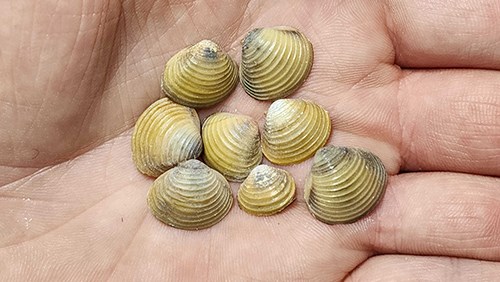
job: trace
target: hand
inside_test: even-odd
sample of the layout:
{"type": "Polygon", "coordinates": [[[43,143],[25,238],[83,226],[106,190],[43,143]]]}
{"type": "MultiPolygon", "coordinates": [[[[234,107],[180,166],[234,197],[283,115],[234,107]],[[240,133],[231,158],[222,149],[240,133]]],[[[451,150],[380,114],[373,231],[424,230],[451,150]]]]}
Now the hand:
{"type": "MultiPolygon", "coordinates": [[[[0,237],[0,276],[9,281],[16,280],[156,280],[301,280],[398,281],[409,279],[464,281],[494,280],[500,277],[500,51],[500,4],[485,0],[457,1],[220,1],[35,1],[21,0],[0,3],[1,78],[0,95],[0,237]],[[304,32],[314,45],[315,59],[311,75],[293,98],[303,97],[321,104],[330,111],[334,129],[329,143],[363,147],[379,155],[391,175],[385,198],[374,212],[354,224],[328,226],[311,217],[303,200],[303,184],[311,161],[289,168],[298,183],[297,202],[279,215],[263,218],[249,216],[236,207],[217,226],[193,233],[168,227],[153,218],[146,207],[146,193],[153,180],[138,173],[131,160],[130,137],[135,120],[150,103],[161,97],[160,78],[165,62],[177,51],[206,37],[215,40],[239,62],[240,40],[253,27],[291,25],[304,32]]],[[[218,110],[237,111],[261,120],[269,103],[254,101],[239,88],[227,101],[212,109],[200,112],[201,119],[218,110]]]]}

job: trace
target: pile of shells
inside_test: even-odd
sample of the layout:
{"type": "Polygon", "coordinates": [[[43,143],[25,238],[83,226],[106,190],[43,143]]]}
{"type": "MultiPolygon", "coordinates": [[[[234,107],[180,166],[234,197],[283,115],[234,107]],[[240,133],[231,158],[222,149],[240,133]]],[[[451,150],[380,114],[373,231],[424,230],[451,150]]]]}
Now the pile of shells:
{"type": "Polygon", "coordinates": [[[283,98],[293,93],[304,83],[312,68],[313,56],[312,43],[299,31],[291,27],[255,28],[242,40],[242,54],[240,68],[222,48],[211,40],[205,40],[181,50],[166,63],[160,87],[166,96],[150,105],[138,119],[132,137],[132,153],[134,164],[141,173],[156,178],[148,193],[147,202],[152,214],[161,222],[179,229],[196,230],[210,227],[221,221],[230,211],[234,201],[229,182],[241,182],[237,195],[238,206],[246,213],[257,216],[268,216],[279,213],[292,204],[296,198],[296,186],[292,175],[284,169],[262,164],[263,156],[271,163],[279,165],[299,164],[315,155],[314,162],[306,183],[304,198],[312,215],[320,221],[330,224],[354,222],[372,210],[383,196],[387,180],[387,174],[381,161],[374,155],[359,149],[329,146],[323,147],[330,137],[332,126],[328,112],[321,106],[309,100],[283,98]],[[237,86],[238,77],[245,92],[254,99],[275,101],[269,106],[262,131],[256,121],[245,115],[223,112],[213,113],[201,124],[195,109],[210,107],[226,99],[237,86]]]}

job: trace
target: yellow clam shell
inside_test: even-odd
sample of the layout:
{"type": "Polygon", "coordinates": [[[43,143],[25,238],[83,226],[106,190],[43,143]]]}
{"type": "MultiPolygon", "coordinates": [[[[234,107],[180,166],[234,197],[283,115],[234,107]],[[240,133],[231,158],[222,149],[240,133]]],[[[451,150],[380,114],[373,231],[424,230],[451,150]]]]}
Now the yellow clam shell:
{"type": "Polygon", "coordinates": [[[173,56],[166,64],[162,80],[162,89],[166,96],[175,102],[183,105],[195,108],[209,107],[223,100],[233,91],[237,84],[238,80],[237,64],[215,43],[209,40],[203,40],[198,43],[190,47],[183,49],[173,56]]]}
{"type": "Polygon", "coordinates": [[[210,227],[218,223],[227,215],[231,208],[233,203],[232,193],[228,182],[221,174],[197,160],[188,160],[169,170],[156,179],[153,184],[148,193],[147,202],[152,214],[158,219],[166,224],[180,229],[191,230],[197,230],[210,227]]]}
{"type": "Polygon", "coordinates": [[[241,185],[238,191],[238,202],[241,209],[250,214],[258,216],[266,216],[275,214],[280,212],[293,202],[295,198],[295,183],[293,178],[290,173],[284,170],[265,165],[259,165],[253,169],[249,175],[241,185]]]}
{"type": "Polygon", "coordinates": [[[308,76],[311,70],[313,61],[313,49],[312,45],[306,37],[299,31],[291,27],[276,27],[272,28],[257,28],[249,32],[243,40],[242,57],[240,68],[240,79],[243,87],[247,94],[258,100],[273,100],[286,97],[294,92],[301,86],[308,76]]]}
{"type": "Polygon", "coordinates": [[[301,162],[314,155],[316,151],[326,143],[330,135],[331,129],[331,122],[327,111],[320,106],[312,102],[299,99],[281,99],[272,103],[267,113],[262,136],[262,149],[266,158],[273,163],[283,165],[287,165],[301,162]]]}
{"type": "Polygon", "coordinates": [[[261,162],[262,158],[262,153],[260,143],[258,124],[250,117],[238,114],[220,112],[209,116],[204,123],[202,129],[202,136],[204,144],[204,151],[203,158],[206,164],[220,172],[230,181],[241,182],[247,177],[251,170],[261,162]]]}
{"type": "Polygon", "coordinates": [[[319,220],[328,224],[349,223],[356,221],[374,209],[384,194],[387,184],[387,174],[381,159],[369,152],[355,148],[328,146],[321,149],[316,153],[311,171],[306,181],[304,198],[312,215],[319,220]]]}
{"type": "Polygon", "coordinates": [[[138,170],[142,173],[151,176],[156,177],[175,165],[186,160],[196,158],[202,153],[202,140],[200,130],[200,122],[197,114],[195,110],[189,108],[175,103],[166,98],[163,98],[150,105],[142,114],[136,123],[132,137],[132,152],[133,160],[138,170]]]}

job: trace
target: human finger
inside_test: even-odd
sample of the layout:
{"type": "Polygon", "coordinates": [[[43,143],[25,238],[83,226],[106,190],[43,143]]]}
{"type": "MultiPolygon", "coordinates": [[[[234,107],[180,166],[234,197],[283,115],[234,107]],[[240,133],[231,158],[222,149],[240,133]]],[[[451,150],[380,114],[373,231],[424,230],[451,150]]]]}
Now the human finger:
{"type": "Polygon", "coordinates": [[[365,235],[359,240],[364,241],[365,248],[376,253],[390,253],[451,256],[490,260],[500,260],[500,188],[500,179],[492,177],[470,175],[455,173],[407,173],[391,177],[388,189],[382,202],[373,214],[358,223],[366,227],[365,235]]]}
{"type": "Polygon", "coordinates": [[[493,281],[500,277],[500,263],[496,262],[465,259],[450,257],[440,257],[397,255],[383,255],[372,257],[366,261],[356,269],[346,278],[345,282],[366,281],[407,281],[415,279],[419,281],[454,281],[458,282],[463,281],[493,281]]]}
{"type": "Polygon", "coordinates": [[[497,71],[437,70],[435,71],[404,71],[404,77],[401,81],[397,98],[401,136],[400,152],[403,170],[416,171],[440,170],[493,175],[500,175],[500,98],[498,91],[500,84],[500,76],[497,71]]]}
{"type": "Polygon", "coordinates": [[[404,68],[441,68],[460,67],[479,68],[500,69],[500,26],[497,21],[500,14],[500,2],[484,0],[466,1],[450,1],[441,0],[437,1],[386,1],[386,10],[387,24],[396,52],[396,63],[404,68]]]}

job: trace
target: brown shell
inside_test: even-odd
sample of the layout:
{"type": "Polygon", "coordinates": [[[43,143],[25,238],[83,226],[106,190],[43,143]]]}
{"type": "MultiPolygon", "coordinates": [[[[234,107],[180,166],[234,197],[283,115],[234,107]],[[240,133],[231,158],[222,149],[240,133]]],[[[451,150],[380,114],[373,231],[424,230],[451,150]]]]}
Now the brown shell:
{"type": "Polygon", "coordinates": [[[248,95],[258,100],[273,100],[286,97],[294,92],[301,86],[308,76],[311,70],[313,61],[313,50],[312,45],[306,37],[299,31],[291,27],[275,27],[271,28],[257,28],[249,32],[243,40],[242,57],[240,68],[240,78],[242,86],[248,95]]]}
{"type": "Polygon", "coordinates": [[[188,160],[169,170],[156,179],[149,191],[147,201],[149,207],[153,215],[158,219],[166,224],[180,229],[191,230],[196,230],[210,227],[218,223],[227,215],[231,208],[233,203],[232,193],[228,182],[221,174],[197,160],[188,160]]]}
{"type": "Polygon", "coordinates": [[[388,177],[382,161],[372,153],[356,148],[328,146],[317,151],[312,168],[305,185],[305,193],[304,197],[310,212],[317,219],[328,224],[345,223],[350,223],[358,220],[376,207],[385,192],[388,177]]]}
{"type": "Polygon", "coordinates": [[[249,175],[241,185],[238,191],[238,202],[241,209],[250,214],[258,216],[266,216],[278,213],[283,210],[295,200],[295,183],[293,178],[290,173],[285,170],[265,165],[259,165],[253,169],[249,175]]]}
{"type": "Polygon", "coordinates": [[[283,165],[299,163],[313,156],[320,147],[324,146],[330,136],[331,128],[331,122],[327,111],[320,106],[312,102],[299,99],[281,99],[272,103],[267,113],[262,136],[262,149],[266,158],[273,163],[283,165]]]}
{"type": "Polygon", "coordinates": [[[194,108],[201,108],[211,106],[225,99],[236,87],[238,80],[238,69],[236,64],[215,42],[208,40],[203,40],[198,43],[190,47],[183,49],[173,56],[166,64],[162,80],[162,89],[166,96],[177,103],[194,108]]]}
{"type": "Polygon", "coordinates": [[[202,126],[202,136],[205,148],[203,158],[206,164],[220,172],[230,181],[241,182],[247,177],[251,170],[261,162],[262,158],[258,126],[256,122],[250,117],[244,115],[220,112],[209,116],[202,126]]]}
{"type": "Polygon", "coordinates": [[[156,177],[175,165],[186,160],[196,158],[202,153],[202,140],[200,130],[200,122],[197,114],[195,110],[189,108],[175,103],[166,98],[163,98],[150,105],[142,114],[136,123],[132,137],[132,152],[133,160],[138,170],[142,173],[151,176],[156,177]]]}

